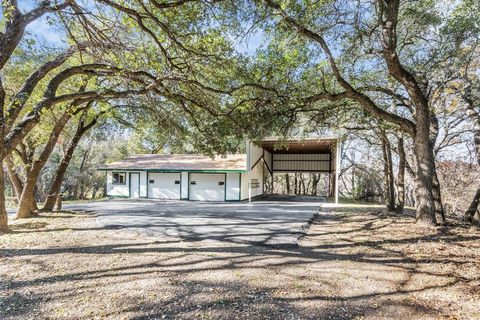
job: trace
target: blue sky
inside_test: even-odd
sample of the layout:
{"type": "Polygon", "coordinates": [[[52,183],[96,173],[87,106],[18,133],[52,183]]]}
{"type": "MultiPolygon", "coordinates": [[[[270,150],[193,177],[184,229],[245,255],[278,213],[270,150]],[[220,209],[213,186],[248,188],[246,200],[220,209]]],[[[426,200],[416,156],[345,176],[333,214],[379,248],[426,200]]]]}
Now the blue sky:
{"type": "MultiPolygon", "coordinates": [[[[50,46],[64,46],[65,44],[64,40],[65,38],[64,34],[55,26],[51,26],[48,22],[50,17],[46,15],[34,21],[28,25],[26,31],[27,35],[37,39],[38,41],[45,42],[50,46]]],[[[20,8],[22,12],[28,11],[34,8],[38,5],[38,1],[26,0],[19,0],[18,3],[20,8]]]]}
{"type": "Polygon", "coordinates": [[[264,39],[264,35],[262,31],[261,30],[257,30],[253,32],[249,35],[250,36],[245,37],[242,42],[237,43],[235,47],[237,51],[241,53],[245,53],[249,55],[253,55],[256,51],[256,50],[262,46],[264,39]]]}

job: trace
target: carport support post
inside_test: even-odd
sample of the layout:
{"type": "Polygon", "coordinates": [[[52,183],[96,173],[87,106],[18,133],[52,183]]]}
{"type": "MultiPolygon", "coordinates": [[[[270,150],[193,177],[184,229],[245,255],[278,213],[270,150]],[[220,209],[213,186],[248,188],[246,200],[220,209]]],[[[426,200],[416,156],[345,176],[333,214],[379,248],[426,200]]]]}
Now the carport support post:
{"type": "Polygon", "coordinates": [[[248,197],[250,203],[251,201],[251,182],[249,182],[248,185],[248,197]]]}
{"type": "Polygon", "coordinates": [[[335,170],[335,185],[334,183],[335,189],[335,204],[339,204],[339,177],[341,158],[341,144],[339,139],[337,139],[336,146],[336,152],[335,163],[336,161],[335,170]]]}

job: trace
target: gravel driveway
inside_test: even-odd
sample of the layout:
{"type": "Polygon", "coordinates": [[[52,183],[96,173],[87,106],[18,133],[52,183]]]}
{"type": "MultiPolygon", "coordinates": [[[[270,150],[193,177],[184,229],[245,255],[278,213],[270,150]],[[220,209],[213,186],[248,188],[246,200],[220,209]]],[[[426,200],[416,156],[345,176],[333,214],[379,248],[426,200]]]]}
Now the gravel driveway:
{"type": "Polygon", "coordinates": [[[273,245],[284,245],[295,244],[297,240],[303,233],[303,229],[318,210],[320,202],[266,201],[222,203],[182,201],[142,200],[113,200],[93,202],[83,204],[65,205],[63,209],[90,211],[97,213],[96,223],[99,227],[109,229],[117,229],[123,232],[134,232],[140,235],[178,237],[189,240],[213,240],[273,245]]]}

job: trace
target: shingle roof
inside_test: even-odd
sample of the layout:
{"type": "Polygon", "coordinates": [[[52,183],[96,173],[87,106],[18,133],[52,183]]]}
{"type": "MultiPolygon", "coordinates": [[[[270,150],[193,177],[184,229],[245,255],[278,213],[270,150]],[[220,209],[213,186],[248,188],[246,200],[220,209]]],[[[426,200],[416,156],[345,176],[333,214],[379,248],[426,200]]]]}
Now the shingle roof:
{"type": "Polygon", "coordinates": [[[139,170],[143,169],[162,170],[195,171],[211,170],[214,171],[229,171],[234,170],[241,171],[246,171],[246,163],[247,155],[243,154],[227,155],[226,157],[216,156],[213,160],[211,157],[202,155],[178,154],[169,155],[151,154],[143,154],[141,155],[135,155],[128,157],[123,160],[106,164],[98,168],[102,170],[118,169],[131,170],[139,170]]]}

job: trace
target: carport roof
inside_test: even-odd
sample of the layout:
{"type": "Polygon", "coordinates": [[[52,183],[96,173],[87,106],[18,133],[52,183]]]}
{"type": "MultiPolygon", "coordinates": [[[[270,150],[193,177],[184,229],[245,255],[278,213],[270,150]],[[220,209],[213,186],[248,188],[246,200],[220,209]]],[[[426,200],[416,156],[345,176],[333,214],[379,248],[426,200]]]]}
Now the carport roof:
{"type": "Polygon", "coordinates": [[[260,147],[272,153],[291,153],[295,154],[302,153],[330,153],[332,149],[336,146],[337,138],[333,137],[309,138],[295,139],[283,140],[274,138],[272,139],[267,139],[256,142],[260,147]]]}
{"type": "Polygon", "coordinates": [[[224,157],[218,156],[212,157],[195,154],[174,154],[170,155],[154,154],[142,154],[128,157],[123,160],[106,164],[98,168],[100,170],[147,170],[170,171],[217,171],[222,172],[237,171],[246,172],[246,154],[242,154],[228,155],[224,157]]]}

